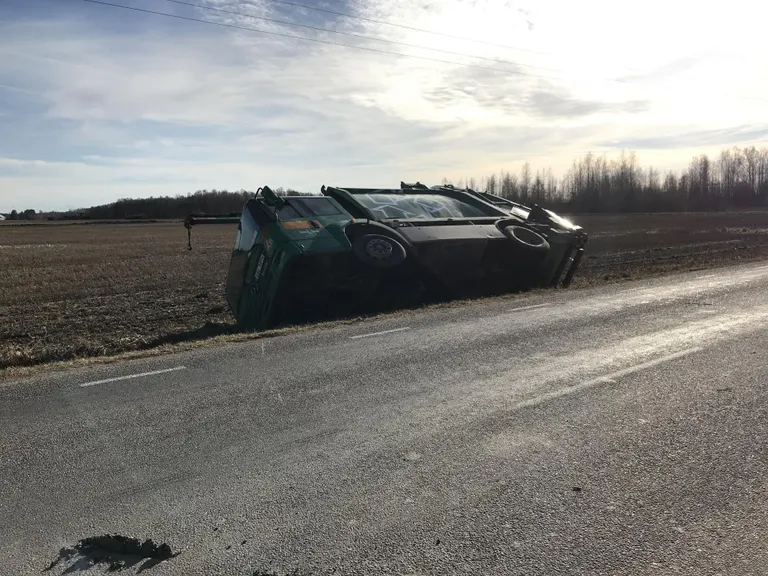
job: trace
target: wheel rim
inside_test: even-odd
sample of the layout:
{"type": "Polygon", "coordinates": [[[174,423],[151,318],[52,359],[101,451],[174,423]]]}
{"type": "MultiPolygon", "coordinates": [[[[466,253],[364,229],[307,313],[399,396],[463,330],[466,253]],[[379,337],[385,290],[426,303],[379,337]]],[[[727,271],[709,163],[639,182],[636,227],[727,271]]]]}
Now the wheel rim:
{"type": "Polygon", "coordinates": [[[392,257],[393,253],[393,248],[391,244],[385,240],[376,238],[375,238],[368,241],[365,246],[365,253],[370,257],[377,260],[386,260],[392,257]]]}
{"type": "Polygon", "coordinates": [[[522,227],[514,226],[512,232],[517,239],[526,244],[537,247],[544,245],[543,239],[541,236],[534,232],[522,227]]]}

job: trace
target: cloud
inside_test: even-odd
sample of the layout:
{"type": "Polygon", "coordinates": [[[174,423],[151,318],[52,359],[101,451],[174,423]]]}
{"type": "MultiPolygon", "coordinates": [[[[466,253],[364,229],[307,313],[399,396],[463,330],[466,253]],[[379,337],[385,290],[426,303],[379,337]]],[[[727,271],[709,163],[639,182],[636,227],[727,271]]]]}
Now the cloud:
{"type": "Polygon", "coordinates": [[[471,106],[480,111],[490,112],[495,122],[514,123],[514,119],[521,123],[530,122],[531,118],[554,119],[581,119],[600,114],[604,116],[614,113],[629,114],[643,112],[649,109],[652,104],[647,100],[611,101],[604,99],[580,98],[553,81],[537,80],[512,75],[504,81],[490,75],[487,71],[466,69],[452,77],[448,83],[432,88],[427,92],[426,97],[438,107],[444,107],[471,106]]]}
{"type": "Polygon", "coordinates": [[[91,5],[50,2],[45,10],[27,10],[19,0],[20,11],[0,7],[0,159],[0,211],[31,203],[38,209],[107,202],[119,197],[186,192],[205,187],[254,188],[264,184],[315,190],[322,184],[387,186],[402,180],[439,181],[443,176],[464,177],[512,167],[527,160],[559,170],[585,151],[634,147],[653,151],[667,146],[681,166],[695,147],[765,138],[768,110],[761,98],[768,80],[758,73],[768,62],[751,34],[757,30],[752,18],[742,24],[744,50],[732,58],[724,48],[714,56],[700,28],[730,19],[702,5],[671,6],[656,0],[633,16],[633,27],[616,24],[626,20],[626,8],[604,0],[534,2],[530,0],[423,0],[330,0],[318,6],[353,18],[262,0],[194,0],[238,15],[154,0],[126,0],[131,6],[271,32],[351,45],[368,51],[91,5]],[[352,38],[260,20],[256,16],[349,32],[377,39],[352,38]],[[381,39],[421,46],[413,49],[381,39]],[[449,55],[426,48],[451,51],[466,55],[449,55]]]}
{"type": "Polygon", "coordinates": [[[635,72],[618,77],[617,80],[622,82],[657,81],[661,79],[673,78],[681,74],[690,70],[703,63],[701,59],[690,56],[675,59],[658,66],[648,71],[639,72],[635,72]]]}
{"type": "Polygon", "coordinates": [[[737,144],[749,144],[765,142],[768,140],[768,124],[760,126],[740,126],[726,129],[706,130],[693,130],[688,132],[645,137],[630,138],[622,140],[602,142],[600,146],[619,147],[638,150],[649,149],[663,150],[668,149],[688,149],[700,147],[725,147],[737,144]]]}
{"type": "Polygon", "coordinates": [[[623,113],[631,113],[644,112],[650,108],[650,102],[646,100],[634,100],[626,102],[608,102],[575,98],[566,95],[557,91],[535,90],[525,95],[525,104],[537,113],[545,117],[583,117],[591,114],[616,112],[623,113]]]}

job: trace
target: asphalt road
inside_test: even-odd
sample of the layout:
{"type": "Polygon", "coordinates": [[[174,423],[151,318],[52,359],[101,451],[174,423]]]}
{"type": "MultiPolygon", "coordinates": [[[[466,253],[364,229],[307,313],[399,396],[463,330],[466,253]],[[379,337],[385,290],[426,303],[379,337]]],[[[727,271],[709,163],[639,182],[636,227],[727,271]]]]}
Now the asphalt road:
{"type": "MultiPolygon", "coordinates": [[[[768,563],[768,265],[747,265],[591,289],[559,292],[414,313],[218,348],[44,376],[0,386],[0,574],[41,574],[60,550],[85,537],[111,533],[168,543],[180,555],[147,569],[147,574],[361,574],[765,574],[768,563]]],[[[76,573],[89,567],[85,557],[61,560],[47,574],[76,573]]],[[[146,565],[140,561],[124,571],[131,574],[146,565]]]]}

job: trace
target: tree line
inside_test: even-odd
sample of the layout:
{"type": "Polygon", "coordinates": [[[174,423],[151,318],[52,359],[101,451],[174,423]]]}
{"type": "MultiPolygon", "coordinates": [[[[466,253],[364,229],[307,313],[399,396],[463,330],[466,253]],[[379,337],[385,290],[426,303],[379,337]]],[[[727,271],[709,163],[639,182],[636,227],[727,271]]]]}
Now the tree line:
{"type": "Polygon", "coordinates": [[[640,166],[634,152],[623,152],[615,159],[589,154],[575,161],[563,177],[557,180],[551,169],[532,171],[529,163],[524,164],[519,174],[503,171],[499,174],[493,174],[478,181],[473,178],[457,182],[456,186],[484,190],[526,204],[536,203],[572,212],[647,212],[670,211],[712,211],[736,208],[768,207],[768,147],[759,148],[752,147],[723,149],[714,160],[705,155],[695,156],[686,169],[678,173],[671,171],[664,174],[652,167],[645,169],[640,166]]]}
{"type": "Polygon", "coordinates": [[[14,209],[7,216],[7,220],[33,220],[37,218],[37,212],[33,209],[27,209],[20,212],[14,209]]]}
{"type": "MultiPolygon", "coordinates": [[[[154,197],[131,199],[121,199],[112,203],[62,212],[51,211],[47,212],[36,212],[33,208],[21,211],[13,210],[7,215],[7,220],[108,220],[183,219],[189,214],[223,214],[240,213],[246,201],[254,196],[255,192],[243,190],[236,191],[214,190],[201,190],[184,195],[154,197]]],[[[305,193],[281,187],[274,190],[279,195],[305,195],[305,193]]]]}
{"type": "Polygon", "coordinates": [[[248,199],[253,196],[253,192],[244,191],[233,191],[215,190],[201,190],[185,195],[154,197],[130,199],[121,199],[113,203],[68,212],[62,215],[62,219],[96,219],[100,220],[123,219],[165,219],[182,218],[191,213],[224,214],[241,211],[243,206],[248,199]]]}
{"type": "MultiPolygon", "coordinates": [[[[53,220],[110,220],[179,219],[184,218],[189,214],[223,214],[240,213],[246,201],[254,196],[255,192],[243,190],[232,191],[212,189],[214,190],[201,190],[184,195],[121,199],[112,203],[62,212],[38,213],[38,218],[53,220]]],[[[281,188],[274,190],[279,195],[300,194],[294,190],[281,188]]]]}
{"type": "MultiPolygon", "coordinates": [[[[634,152],[623,152],[615,159],[589,154],[575,161],[562,178],[557,178],[551,169],[533,171],[529,163],[525,163],[519,173],[504,171],[477,180],[473,178],[452,182],[444,178],[442,183],[491,192],[525,204],[538,204],[569,212],[618,212],[707,211],[768,206],[768,147],[758,148],[752,147],[723,149],[714,159],[704,155],[694,157],[687,168],[679,172],[670,171],[664,174],[652,167],[645,169],[640,166],[634,152]]],[[[254,192],[243,190],[233,192],[215,189],[198,191],[184,195],[119,200],[109,204],[65,212],[39,212],[29,209],[7,215],[9,219],[68,219],[180,219],[191,213],[216,214],[239,213],[246,201],[254,196],[254,192]]],[[[299,194],[294,190],[281,188],[274,190],[279,194],[299,194]]]]}
{"type": "MultiPolygon", "coordinates": [[[[247,200],[255,196],[255,192],[243,190],[238,191],[214,190],[201,190],[185,195],[153,197],[134,199],[122,199],[113,203],[62,213],[60,219],[94,219],[98,220],[127,219],[183,219],[189,214],[239,214],[247,200]]],[[[278,195],[302,194],[294,190],[280,187],[274,190],[278,195]]]]}

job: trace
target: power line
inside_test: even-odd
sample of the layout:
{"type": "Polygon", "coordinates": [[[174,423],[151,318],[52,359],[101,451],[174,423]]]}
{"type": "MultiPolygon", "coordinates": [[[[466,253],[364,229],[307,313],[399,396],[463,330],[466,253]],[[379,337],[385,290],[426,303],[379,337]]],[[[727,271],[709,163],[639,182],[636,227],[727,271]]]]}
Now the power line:
{"type": "MultiPolygon", "coordinates": [[[[164,0],[162,1],[228,14],[242,16],[250,18],[284,25],[297,27],[368,40],[387,43],[405,47],[432,51],[451,55],[477,59],[525,68],[530,68],[567,74],[570,72],[560,69],[529,65],[507,60],[488,57],[417,45],[391,40],[342,31],[335,30],[304,24],[275,19],[262,16],[256,16],[247,13],[213,7],[181,0],[164,0]]],[[[619,79],[610,80],[625,84],[626,81],[619,79]]]]}
{"type": "Polygon", "coordinates": [[[331,10],[308,5],[287,0],[269,0],[267,1],[306,9],[370,22],[439,36],[456,39],[509,49],[543,55],[552,55],[549,53],[516,47],[451,34],[414,27],[365,17],[331,10]]]}
{"type": "MultiPolygon", "coordinates": [[[[334,11],[288,0],[265,0],[267,1],[330,14],[389,26],[449,38],[455,39],[512,50],[541,55],[558,56],[554,53],[522,48],[456,35],[385,21],[379,20],[357,15],[334,11]]],[[[630,71],[635,71],[631,68],[625,68],[630,71]]]]}
{"type": "Polygon", "coordinates": [[[374,48],[361,46],[355,46],[332,41],[313,38],[237,25],[212,21],[145,9],[106,2],[99,0],[82,0],[86,2],[106,6],[183,20],[218,26],[226,28],[255,32],[281,37],[308,41],[317,43],[398,56],[466,67],[542,79],[555,80],[562,80],[562,78],[534,74],[513,70],[464,63],[421,56],[406,54],[374,48]]]}
{"type": "MultiPolygon", "coordinates": [[[[533,74],[520,71],[466,63],[401,53],[363,46],[355,46],[327,40],[323,40],[301,36],[225,23],[217,22],[134,7],[110,3],[99,0],[82,0],[90,3],[172,18],[217,26],[227,28],[260,33],[275,36],[306,41],[323,44],[403,57],[484,70],[548,80],[563,80],[563,78],[533,74]]],[[[764,99],[734,95],[726,96],[737,99],[762,102],[764,99]]],[[[567,100],[579,100],[576,98],[561,98],[567,100]]],[[[618,82],[618,80],[606,79],[605,80],[618,82]]]]}

